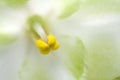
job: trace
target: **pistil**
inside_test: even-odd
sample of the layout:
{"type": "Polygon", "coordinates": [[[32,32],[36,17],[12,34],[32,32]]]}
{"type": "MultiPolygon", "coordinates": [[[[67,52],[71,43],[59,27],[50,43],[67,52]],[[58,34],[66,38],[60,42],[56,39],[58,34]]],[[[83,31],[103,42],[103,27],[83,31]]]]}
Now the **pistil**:
{"type": "Polygon", "coordinates": [[[42,54],[49,54],[51,50],[57,50],[59,48],[60,44],[56,39],[54,35],[53,37],[53,35],[49,33],[49,31],[47,27],[48,27],[47,23],[45,19],[37,15],[33,15],[35,16],[31,16],[28,20],[28,24],[30,25],[28,25],[30,32],[33,36],[35,39],[35,43],[37,48],[39,49],[42,54]]]}

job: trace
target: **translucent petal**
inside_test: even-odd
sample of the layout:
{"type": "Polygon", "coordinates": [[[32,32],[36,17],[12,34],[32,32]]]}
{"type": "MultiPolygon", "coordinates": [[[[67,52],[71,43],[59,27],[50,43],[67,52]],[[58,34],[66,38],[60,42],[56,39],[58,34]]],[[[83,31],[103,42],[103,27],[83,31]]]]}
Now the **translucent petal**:
{"type": "Polygon", "coordinates": [[[83,3],[81,5],[81,9],[89,9],[96,13],[97,14],[102,12],[103,13],[113,11],[119,12],[120,10],[120,4],[119,6],[120,1],[118,0],[83,0],[83,3]],[[95,9],[97,10],[94,10],[95,9]]]}
{"type": "Polygon", "coordinates": [[[61,0],[61,13],[59,17],[61,18],[65,18],[68,17],[78,10],[80,5],[80,0],[61,0]]]}
{"type": "Polygon", "coordinates": [[[62,42],[61,40],[61,54],[62,54],[64,58],[64,62],[63,60],[64,64],[68,67],[67,68],[69,71],[74,77],[74,78],[78,79],[82,77],[82,76],[85,72],[85,70],[84,70],[86,65],[85,64],[85,60],[84,62],[85,58],[85,54],[86,56],[85,49],[85,48],[82,41],[77,37],[67,36],[68,35],[63,35],[61,38],[62,42]]]}
{"type": "Polygon", "coordinates": [[[4,0],[7,5],[15,8],[18,7],[25,5],[29,0],[4,0]]]}
{"type": "Polygon", "coordinates": [[[11,43],[15,41],[17,37],[13,35],[12,36],[9,34],[1,34],[0,32],[0,46],[6,45],[11,43]]]}
{"type": "Polygon", "coordinates": [[[88,68],[89,66],[88,75],[89,76],[88,79],[91,80],[112,80],[118,77],[119,77],[120,71],[119,65],[120,67],[120,65],[118,61],[119,61],[120,57],[119,58],[120,54],[119,55],[120,51],[120,45],[119,47],[120,42],[120,38],[118,37],[120,32],[119,30],[119,28],[120,30],[119,25],[114,26],[112,27],[106,28],[104,27],[96,29],[89,29],[92,30],[88,33],[89,35],[89,39],[84,42],[86,42],[86,46],[88,51],[88,68]]]}
{"type": "Polygon", "coordinates": [[[70,16],[79,9],[80,5],[80,0],[56,0],[54,1],[55,3],[54,4],[58,15],[60,19],[61,18],[66,18],[70,16]]]}
{"type": "Polygon", "coordinates": [[[4,46],[5,47],[1,46],[3,47],[0,46],[0,72],[1,70],[0,75],[0,80],[18,80],[18,72],[22,62],[24,58],[24,54],[26,53],[26,42],[24,38],[19,38],[19,40],[17,40],[17,41],[10,45],[4,46]]]}
{"type": "Polygon", "coordinates": [[[30,57],[26,57],[21,69],[19,72],[19,80],[52,80],[48,73],[50,71],[47,71],[43,68],[41,62],[40,64],[39,56],[37,59],[37,56],[35,57],[36,56],[32,57],[33,55],[30,57]]]}
{"type": "MultiPolygon", "coordinates": [[[[120,17],[119,13],[113,13],[107,12],[103,14],[96,14],[92,15],[92,14],[85,16],[86,14],[84,16],[84,12],[82,13],[78,13],[72,16],[65,20],[62,20],[52,19],[54,24],[53,25],[52,29],[54,33],[56,33],[57,36],[59,36],[62,34],[66,34],[72,36],[78,35],[80,39],[81,39],[84,44],[84,46],[87,52],[87,57],[85,60],[85,61],[87,64],[87,72],[83,73],[82,77],[83,76],[87,77],[88,80],[110,80],[119,78],[120,71],[119,66],[120,66],[119,63],[120,56],[119,58],[120,49],[120,45],[119,47],[120,42],[119,38],[120,30],[120,17]]],[[[68,53],[72,52],[70,48],[68,51],[68,53]],[[69,51],[70,50],[70,52],[69,51]]],[[[80,80],[84,80],[81,76],[80,79],[80,80]]],[[[68,48],[70,47],[68,46],[67,46],[68,48]]],[[[64,39],[63,42],[65,41],[64,39]]],[[[67,50],[66,47],[65,49],[67,50]]]]}
{"type": "Polygon", "coordinates": [[[0,45],[10,44],[10,43],[15,41],[21,34],[21,33],[25,33],[23,31],[23,26],[24,28],[23,24],[26,22],[24,22],[26,17],[27,17],[25,11],[23,9],[19,10],[14,10],[7,7],[2,7],[4,8],[0,8],[0,13],[1,11],[0,18],[0,45]]]}

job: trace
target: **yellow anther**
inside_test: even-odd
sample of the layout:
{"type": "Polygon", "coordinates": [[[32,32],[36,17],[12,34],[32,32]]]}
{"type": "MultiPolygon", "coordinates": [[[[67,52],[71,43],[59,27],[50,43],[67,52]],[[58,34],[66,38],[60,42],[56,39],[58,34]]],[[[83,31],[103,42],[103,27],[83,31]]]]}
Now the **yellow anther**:
{"type": "Polygon", "coordinates": [[[51,49],[46,49],[48,50],[40,50],[42,54],[49,54],[50,50],[51,49]]]}
{"type": "Polygon", "coordinates": [[[57,50],[58,49],[60,45],[59,42],[57,42],[55,37],[53,35],[49,35],[47,36],[48,42],[46,42],[41,39],[37,40],[36,43],[37,48],[38,47],[42,54],[49,54],[50,50],[52,49],[53,50],[57,50]]]}
{"type": "Polygon", "coordinates": [[[48,50],[49,49],[49,45],[45,42],[42,40],[40,39],[36,41],[36,46],[41,50],[48,50]]]}
{"type": "Polygon", "coordinates": [[[49,46],[51,46],[55,44],[56,42],[56,38],[52,35],[48,35],[47,37],[49,46]]]}
{"type": "Polygon", "coordinates": [[[61,43],[57,42],[55,44],[50,47],[54,50],[57,50],[59,48],[60,44],[61,43]]]}

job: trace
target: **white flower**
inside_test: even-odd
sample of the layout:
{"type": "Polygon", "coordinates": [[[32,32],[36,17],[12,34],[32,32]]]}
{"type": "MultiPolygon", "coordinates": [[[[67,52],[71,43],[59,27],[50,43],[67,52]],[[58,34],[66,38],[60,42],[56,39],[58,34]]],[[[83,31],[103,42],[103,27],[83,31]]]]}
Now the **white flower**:
{"type": "MultiPolygon", "coordinates": [[[[119,5],[119,1],[109,0],[111,1],[105,0],[100,1],[96,0],[90,0],[88,1],[82,0],[31,0],[25,4],[24,0],[19,0],[18,2],[15,0],[11,0],[10,2],[6,0],[6,2],[0,2],[3,4],[0,8],[0,36],[0,62],[1,60],[0,69],[0,80],[77,80],[116,80],[120,77],[119,60],[120,56],[119,51],[120,46],[119,45],[120,42],[119,37],[120,30],[119,23],[120,25],[119,5]],[[38,51],[41,50],[41,46],[37,48],[36,43],[39,39],[43,39],[43,42],[48,41],[45,39],[49,36],[48,33],[54,35],[57,41],[60,42],[60,48],[54,51],[50,49],[48,55],[43,55],[44,51],[38,51]],[[13,8],[6,6],[6,3],[13,7],[13,8]],[[24,4],[21,8],[20,5],[24,2],[24,4]],[[15,2],[16,4],[12,5],[10,4],[15,2]],[[27,22],[32,20],[36,22],[27,22]],[[39,21],[40,17],[43,19],[39,21]],[[20,7],[16,9],[15,7],[20,7]]],[[[49,48],[52,48],[48,42],[49,48]]]]}

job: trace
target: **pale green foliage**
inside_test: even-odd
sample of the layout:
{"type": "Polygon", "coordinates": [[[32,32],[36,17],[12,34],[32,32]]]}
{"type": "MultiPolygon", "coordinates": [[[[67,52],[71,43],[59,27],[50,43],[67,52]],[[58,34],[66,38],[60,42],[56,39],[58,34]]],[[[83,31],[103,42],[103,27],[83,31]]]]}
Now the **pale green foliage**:
{"type": "Polygon", "coordinates": [[[120,76],[119,76],[114,79],[112,80],[120,80],[120,76]]]}

